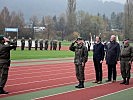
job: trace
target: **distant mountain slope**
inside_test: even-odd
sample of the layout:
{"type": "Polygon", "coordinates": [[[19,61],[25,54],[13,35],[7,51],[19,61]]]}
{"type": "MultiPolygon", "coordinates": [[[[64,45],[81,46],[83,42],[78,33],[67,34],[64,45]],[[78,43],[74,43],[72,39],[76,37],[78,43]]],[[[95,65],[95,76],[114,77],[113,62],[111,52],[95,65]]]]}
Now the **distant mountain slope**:
{"type": "MultiPolygon", "coordinates": [[[[2,10],[4,6],[8,7],[9,11],[16,11],[16,12],[20,11],[24,13],[24,17],[27,19],[28,19],[32,16],[35,15],[39,17],[37,18],[41,18],[43,16],[50,15],[55,16],[53,15],[58,15],[66,11],[67,7],[67,0],[0,0],[0,10],[2,10]]],[[[116,12],[121,12],[123,11],[123,7],[124,7],[122,4],[114,2],[106,2],[102,3],[104,2],[97,0],[77,0],[77,10],[83,10],[90,13],[91,14],[97,14],[98,12],[104,14],[104,13],[109,16],[110,16],[110,15],[113,11],[116,12]]]]}

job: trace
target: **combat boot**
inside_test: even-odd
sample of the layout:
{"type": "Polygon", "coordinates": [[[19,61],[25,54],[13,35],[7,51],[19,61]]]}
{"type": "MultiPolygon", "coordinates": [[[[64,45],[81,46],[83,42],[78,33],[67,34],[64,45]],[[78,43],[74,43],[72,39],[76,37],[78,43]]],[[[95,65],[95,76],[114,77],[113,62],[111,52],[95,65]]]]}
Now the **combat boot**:
{"type": "Polygon", "coordinates": [[[10,92],[8,92],[4,90],[3,91],[3,87],[0,87],[0,94],[8,94],[10,92]]]}
{"type": "Polygon", "coordinates": [[[79,84],[75,86],[75,88],[79,88],[80,84],[81,86],[81,81],[79,81],[79,84]]]}
{"type": "Polygon", "coordinates": [[[119,84],[125,84],[126,82],[126,78],[124,78],[122,82],[119,84]]]}
{"type": "Polygon", "coordinates": [[[84,88],[84,81],[80,81],[80,83],[77,87],[76,85],[76,88],[84,88]]]}

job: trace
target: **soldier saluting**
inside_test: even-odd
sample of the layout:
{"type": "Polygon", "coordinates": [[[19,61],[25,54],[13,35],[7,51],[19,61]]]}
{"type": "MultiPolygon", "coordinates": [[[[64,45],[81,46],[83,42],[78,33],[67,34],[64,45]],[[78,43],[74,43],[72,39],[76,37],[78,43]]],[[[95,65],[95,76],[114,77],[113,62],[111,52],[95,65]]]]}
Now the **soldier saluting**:
{"type": "Polygon", "coordinates": [[[72,45],[68,48],[72,51],[75,52],[75,56],[74,61],[76,73],[77,81],[78,79],[79,83],[76,87],[75,85],[75,88],[84,88],[84,84],[85,76],[84,74],[85,64],[87,62],[88,58],[88,52],[87,48],[84,44],[84,42],[82,38],[80,37],[78,38],[77,39],[77,40],[71,44],[72,45]]]}
{"type": "Polygon", "coordinates": [[[1,35],[0,38],[0,94],[7,94],[9,93],[5,91],[4,88],[7,81],[8,76],[8,72],[10,64],[10,50],[16,48],[16,47],[15,43],[11,43],[8,39],[1,35]],[[7,42],[9,43],[5,45],[4,43],[7,42]]]}

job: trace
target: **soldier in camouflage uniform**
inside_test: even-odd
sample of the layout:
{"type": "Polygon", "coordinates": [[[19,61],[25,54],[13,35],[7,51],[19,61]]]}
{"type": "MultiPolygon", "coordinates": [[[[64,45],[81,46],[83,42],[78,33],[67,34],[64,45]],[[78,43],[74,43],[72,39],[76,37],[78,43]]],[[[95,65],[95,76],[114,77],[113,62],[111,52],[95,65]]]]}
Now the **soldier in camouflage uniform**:
{"type": "Polygon", "coordinates": [[[120,58],[121,74],[123,79],[123,82],[119,83],[122,84],[129,85],[129,80],[131,76],[130,74],[131,66],[133,59],[133,47],[129,46],[129,39],[125,39],[124,41],[124,45],[121,49],[120,58]]]}
{"type": "Polygon", "coordinates": [[[82,38],[80,37],[74,42],[73,42],[69,48],[71,51],[75,52],[75,56],[74,61],[76,73],[77,81],[78,79],[79,83],[76,87],[75,85],[75,88],[84,88],[84,84],[85,76],[84,74],[85,64],[87,62],[88,58],[88,51],[86,46],[84,46],[84,42],[82,38]],[[74,44],[77,43],[77,45],[74,44]]]}
{"type": "Polygon", "coordinates": [[[15,43],[11,43],[8,39],[1,35],[0,38],[0,94],[7,94],[9,93],[5,91],[4,88],[7,81],[9,68],[10,64],[10,50],[16,48],[16,47],[15,43]],[[9,43],[5,45],[4,43],[6,42],[9,43]]]}

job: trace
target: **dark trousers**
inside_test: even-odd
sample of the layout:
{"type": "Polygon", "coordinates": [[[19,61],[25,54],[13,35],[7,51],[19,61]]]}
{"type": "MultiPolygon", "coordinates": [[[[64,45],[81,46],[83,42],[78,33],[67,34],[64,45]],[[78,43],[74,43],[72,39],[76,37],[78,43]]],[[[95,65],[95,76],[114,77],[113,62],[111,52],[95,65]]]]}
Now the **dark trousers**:
{"type": "Polygon", "coordinates": [[[24,47],[26,46],[22,45],[21,48],[21,50],[24,50],[24,47]]]}
{"type": "Polygon", "coordinates": [[[16,47],[13,49],[16,50],[16,47]]]}
{"type": "Polygon", "coordinates": [[[0,87],[4,88],[8,78],[9,64],[7,63],[3,64],[0,64],[0,87]]]}
{"type": "Polygon", "coordinates": [[[30,45],[28,49],[31,50],[31,46],[30,45]]]}
{"type": "Polygon", "coordinates": [[[96,80],[97,81],[102,81],[102,63],[99,62],[101,61],[93,60],[95,68],[96,80]]]}
{"type": "Polygon", "coordinates": [[[129,61],[120,61],[121,70],[121,74],[123,79],[128,78],[130,79],[131,75],[130,76],[131,64],[130,66],[129,61]]]}
{"type": "Polygon", "coordinates": [[[116,80],[117,73],[116,70],[116,64],[108,64],[108,80],[111,81],[112,77],[113,74],[113,80],[116,80]]]}
{"type": "Polygon", "coordinates": [[[40,44],[40,50],[43,50],[43,44],[40,44]]]}
{"type": "Polygon", "coordinates": [[[81,65],[83,64],[75,64],[75,68],[77,80],[80,81],[84,81],[85,79],[84,70],[84,66],[81,65]]]}
{"type": "Polygon", "coordinates": [[[61,46],[59,46],[59,50],[61,50],[61,46]]]}
{"type": "Polygon", "coordinates": [[[37,50],[38,46],[39,45],[35,44],[35,50],[37,50]]]}

